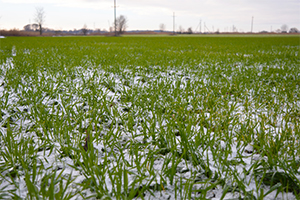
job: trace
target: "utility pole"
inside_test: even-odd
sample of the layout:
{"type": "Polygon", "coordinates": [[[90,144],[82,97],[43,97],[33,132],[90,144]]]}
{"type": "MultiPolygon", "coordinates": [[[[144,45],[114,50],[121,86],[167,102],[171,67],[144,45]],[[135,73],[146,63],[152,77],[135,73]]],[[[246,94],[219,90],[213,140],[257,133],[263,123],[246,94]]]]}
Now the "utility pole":
{"type": "MultiPolygon", "coordinates": [[[[201,19],[198,25],[195,30],[196,33],[197,31],[199,26],[202,26],[201,25],[201,19]]],[[[200,27],[199,31],[200,29],[199,33],[201,33],[201,27],[200,27]]]]}
{"type": "Polygon", "coordinates": [[[175,12],[173,12],[173,35],[175,35],[175,12]]]}
{"type": "Polygon", "coordinates": [[[201,19],[198,25],[195,30],[196,33],[198,29],[198,27],[200,27],[199,30],[200,35],[201,33],[201,19]]]}
{"type": "Polygon", "coordinates": [[[117,32],[116,27],[117,29],[116,24],[116,0],[114,0],[114,26],[115,32],[115,36],[117,36],[117,32]]]}
{"type": "MultiPolygon", "coordinates": [[[[2,33],[1,28],[0,26],[0,37],[2,33]]],[[[0,20],[2,17],[3,16],[0,16],[0,20]]],[[[1,24],[0,23],[0,25],[1,25],[1,24]]]]}
{"type": "Polygon", "coordinates": [[[255,17],[252,16],[251,29],[251,34],[253,31],[253,18],[255,17]]]}
{"type": "Polygon", "coordinates": [[[202,24],[202,20],[200,20],[200,34],[201,32],[202,24]]]}
{"type": "Polygon", "coordinates": [[[206,29],[208,32],[209,33],[211,33],[209,29],[207,27],[205,23],[204,21],[204,34],[206,29]]]}

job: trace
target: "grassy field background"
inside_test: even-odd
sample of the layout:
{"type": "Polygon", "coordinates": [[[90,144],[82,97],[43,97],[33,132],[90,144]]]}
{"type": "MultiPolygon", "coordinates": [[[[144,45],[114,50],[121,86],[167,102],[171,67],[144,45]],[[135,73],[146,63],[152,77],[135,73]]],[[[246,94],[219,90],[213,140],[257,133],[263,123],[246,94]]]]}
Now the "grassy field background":
{"type": "Polygon", "coordinates": [[[29,199],[222,199],[300,199],[300,125],[300,81],[299,36],[216,36],[186,37],[166,36],[160,37],[11,37],[0,38],[0,198],[29,199]]]}

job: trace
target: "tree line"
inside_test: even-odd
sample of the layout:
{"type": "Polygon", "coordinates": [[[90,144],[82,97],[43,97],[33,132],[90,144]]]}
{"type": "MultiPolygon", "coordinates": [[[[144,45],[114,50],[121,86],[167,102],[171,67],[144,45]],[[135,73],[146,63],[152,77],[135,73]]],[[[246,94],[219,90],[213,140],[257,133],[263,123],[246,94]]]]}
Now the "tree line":
{"type": "MultiPolygon", "coordinates": [[[[78,30],[70,31],[68,31],[70,35],[71,31],[74,34],[81,34],[86,35],[89,33],[100,33],[115,32],[116,35],[120,35],[124,33],[128,27],[128,20],[126,16],[122,15],[120,15],[113,23],[109,28],[108,32],[107,30],[101,32],[100,29],[94,30],[88,29],[87,25],[85,23],[82,28],[78,30]]],[[[43,7],[36,7],[34,18],[35,23],[33,24],[29,24],[24,26],[24,30],[27,31],[38,31],[41,36],[44,32],[56,32],[54,33],[63,32],[67,32],[65,31],[58,31],[45,28],[44,26],[46,15],[43,7]]],[[[300,33],[300,31],[296,28],[291,28],[288,32],[288,27],[285,23],[284,26],[283,24],[281,28],[273,32],[278,33],[300,33]]],[[[191,34],[194,32],[190,26],[186,31],[182,26],[179,26],[179,29],[175,32],[178,34],[191,34]]],[[[161,32],[165,32],[166,30],[166,25],[162,23],[159,26],[159,31],[161,32]]],[[[266,31],[262,31],[259,33],[269,33],[266,31]]],[[[218,31],[214,33],[219,33],[219,29],[218,31]]]]}
{"type": "MultiPolygon", "coordinates": [[[[36,9],[34,21],[37,23],[35,24],[29,24],[25,26],[24,25],[24,30],[28,30],[34,28],[34,29],[39,31],[40,35],[42,35],[44,29],[45,17],[46,17],[44,9],[41,7],[37,7],[36,9]]],[[[120,15],[120,16],[116,18],[116,20],[113,24],[114,27],[116,32],[119,34],[123,34],[126,30],[128,26],[128,22],[127,18],[123,15],[120,15]]],[[[83,27],[81,30],[84,35],[85,35],[88,33],[88,29],[86,24],[85,23],[83,27]]],[[[110,28],[112,28],[111,26],[110,28]]]]}

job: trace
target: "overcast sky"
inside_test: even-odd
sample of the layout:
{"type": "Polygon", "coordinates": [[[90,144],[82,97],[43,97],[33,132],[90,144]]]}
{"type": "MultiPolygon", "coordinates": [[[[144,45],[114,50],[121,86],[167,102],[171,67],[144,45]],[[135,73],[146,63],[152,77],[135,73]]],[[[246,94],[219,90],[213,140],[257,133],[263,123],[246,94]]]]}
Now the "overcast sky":
{"type": "MultiPolygon", "coordinates": [[[[190,26],[194,30],[200,30],[200,21],[202,22],[201,30],[222,31],[232,30],[233,25],[238,31],[247,32],[251,30],[251,18],[253,17],[253,31],[256,32],[264,30],[269,31],[279,29],[284,23],[290,28],[295,27],[300,29],[300,0],[117,0],[117,16],[124,15],[128,18],[128,30],[158,30],[161,23],[165,24],[167,30],[173,30],[173,12],[175,12],[175,16],[176,31],[181,25],[186,31],[190,26]]],[[[88,28],[92,29],[97,28],[108,30],[112,24],[114,19],[113,8],[114,0],[0,0],[0,29],[22,29],[27,24],[34,23],[34,16],[36,11],[36,7],[43,7],[46,15],[45,22],[45,27],[56,29],[67,30],[80,29],[86,24],[88,28]]]]}

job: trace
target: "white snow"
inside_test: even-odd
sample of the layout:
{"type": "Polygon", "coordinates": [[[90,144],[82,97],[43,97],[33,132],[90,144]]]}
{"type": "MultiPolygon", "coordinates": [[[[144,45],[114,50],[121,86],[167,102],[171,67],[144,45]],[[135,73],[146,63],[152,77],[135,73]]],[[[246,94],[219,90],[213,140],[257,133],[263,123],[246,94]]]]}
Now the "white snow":
{"type": "MultiPolygon", "coordinates": [[[[260,189],[265,192],[269,191],[269,186],[257,189],[252,170],[248,175],[243,174],[243,170],[250,170],[250,168],[255,162],[267,159],[257,154],[256,155],[252,144],[239,144],[220,140],[215,144],[216,148],[231,149],[230,153],[224,162],[234,162],[238,160],[245,164],[230,165],[227,171],[222,169],[223,165],[216,160],[214,154],[215,149],[208,148],[204,150],[200,146],[195,153],[205,161],[207,161],[213,174],[218,174],[225,178],[231,177],[232,180],[228,179],[227,184],[233,182],[234,178],[226,173],[231,173],[237,175],[242,180],[243,178],[248,191],[254,191],[254,195],[259,196],[256,192],[260,189]],[[241,146],[245,147],[241,153],[241,146]]],[[[74,180],[72,186],[68,188],[68,192],[74,192],[81,189],[77,183],[81,183],[87,178],[82,175],[82,171],[72,167],[76,164],[69,156],[61,157],[62,144],[59,140],[64,138],[59,138],[53,133],[54,129],[50,129],[48,138],[53,138],[52,149],[39,151],[37,154],[38,165],[45,167],[43,171],[36,181],[37,185],[41,183],[43,176],[50,170],[57,169],[57,173],[62,172],[63,177],[71,176],[74,180]]],[[[99,99],[106,98],[107,102],[113,102],[112,106],[117,106],[118,116],[114,120],[119,123],[125,112],[124,109],[128,109],[133,107],[133,102],[122,103],[118,102],[121,96],[117,91],[129,92],[130,86],[124,86],[118,75],[109,72],[107,77],[104,76],[94,80],[98,89],[103,92],[103,97],[98,97],[99,99]],[[114,91],[110,88],[99,84],[101,78],[113,82],[114,91]]],[[[4,86],[5,84],[5,73],[14,68],[13,59],[8,59],[7,62],[0,66],[2,73],[0,76],[0,98],[8,92],[8,104],[10,108],[14,108],[15,112],[26,113],[25,117],[15,118],[16,127],[22,127],[22,131],[35,125],[35,120],[43,120],[41,119],[33,119],[30,117],[31,107],[36,105],[19,106],[13,107],[20,101],[22,96],[21,91],[6,91],[4,86]]],[[[165,80],[149,75],[145,77],[158,82],[171,81],[173,88],[177,87],[177,81],[180,81],[179,89],[183,90],[186,86],[186,78],[192,79],[195,77],[183,77],[178,79],[178,77],[184,76],[184,71],[168,70],[168,73],[161,73],[161,77],[169,77],[165,80]]],[[[133,126],[135,130],[129,133],[125,130],[120,131],[120,125],[116,125],[112,131],[115,134],[119,134],[124,143],[131,140],[142,143],[144,139],[142,135],[142,126],[138,125],[133,126]]],[[[161,191],[154,191],[153,194],[146,192],[144,198],[147,199],[175,199],[175,196],[181,195],[173,193],[174,187],[170,185],[166,185],[161,191]]],[[[64,94],[57,94],[55,99],[48,97],[43,99],[41,104],[51,107],[57,103],[57,107],[61,109],[59,116],[67,115],[69,111],[66,108],[64,94]]],[[[177,167],[176,177],[187,178],[192,177],[190,171],[200,171],[198,166],[194,166],[189,162],[181,161],[177,167]],[[186,171],[186,173],[179,173],[186,171]]],[[[82,80],[88,80],[92,78],[94,73],[103,73],[94,69],[85,69],[78,67],[76,72],[84,77],[83,79],[77,78],[73,79],[74,88],[80,89],[84,86],[82,80]]],[[[156,174],[155,181],[160,184],[162,168],[165,167],[165,160],[169,154],[157,156],[153,166],[156,174]]],[[[122,153],[124,154],[125,160],[131,163],[132,173],[129,177],[129,183],[133,182],[135,174],[140,173],[135,169],[137,157],[124,149],[122,153]]],[[[105,143],[94,140],[93,146],[99,160],[99,164],[102,164],[103,153],[104,149],[108,152],[117,153],[116,149],[105,149],[105,143]]],[[[230,101],[228,106],[236,105],[234,115],[239,116],[239,122],[245,122],[249,116],[245,112],[245,108],[242,103],[237,103],[230,101]]],[[[277,135],[282,131],[283,124],[287,124],[291,129],[295,129],[295,125],[290,122],[286,122],[282,115],[275,124],[275,128],[269,125],[269,131],[277,135]]],[[[25,180],[24,182],[25,175],[21,173],[21,176],[15,180],[18,184],[17,191],[21,198],[26,198],[28,192],[25,180]]],[[[207,192],[206,198],[211,199],[220,199],[223,194],[223,188],[219,184],[207,192]]],[[[78,113],[77,107],[91,112],[89,105],[83,106],[82,97],[75,93],[68,93],[79,103],[73,104],[74,112],[78,113]]],[[[264,199],[292,199],[296,197],[292,193],[280,193],[276,198],[276,190],[267,195],[264,199]]],[[[211,138],[215,137],[214,132],[199,124],[197,124],[190,129],[196,133],[202,131],[204,135],[211,134],[211,138]]],[[[140,88],[149,87],[144,81],[144,77],[138,76],[134,76],[130,83],[140,88]]],[[[262,109],[256,109],[254,104],[252,109],[251,120],[255,122],[259,121],[259,114],[269,114],[262,109]]],[[[9,180],[3,180],[0,184],[0,187],[6,190],[15,189],[9,180]]],[[[99,180],[105,182],[108,191],[112,191],[114,187],[108,174],[105,174],[105,180],[99,180]]],[[[53,81],[55,91],[58,86],[56,83],[59,78],[48,74],[39,74],[53,81]]],[[[82,127],[88,128],[91,123],[91,119],[88,113],[81,123],[82,127]]],[[[149,149],[139,152],[141,163],[146,162],[146,157],[149,153],[149,149]]],[[[110,127],[114,119],[107,119],[107,126],[102,129],[101,134],[107,134],[110,127]]],[[[168,126],[169,119],[163,119],[160,123],[156,123],[156,129],[168,126]]],[[[149,110],[142,120],[153,119],[156,117],[154,111],[149,110]]],[[[240,194],[236,192],[232,193],[228,192],[223,199],[239,198],[240,194]]],[[[79,138],[74,132],[72,137],[72,142],[71,146],[75,148],[79,138]]],[[[10,117],[9,110],[3,110],[3,122],[10,117]]],[[[6,135],[6,128],[0,126],[0,131],[2,135],[6,135]]],[[[118,163],[111,157],[111,167],[115,167],[118,163]]],[[[205,111],[204,116],[208,119],[211,117],[212,113],[205,111]]],[[[38,146],[39,141],[38,136],[34,134],[33,138],[38,146]]],[[[105,112],[113,113],[114,109],[108,108],[105,112]]],[[[90,194],[95,194],[91,191],[87,190],[83,193],[90,194]]],[[[12,56],[16,56],[16,50],[12,49],[12,56]]],[[[193,107],[189,106],[186,109],[190,111],[193,107]]],[[[175,142],[180,143],[180,136],[175,142]]],[[[145,171],[146,176],[150,176],[149,172],[145,171]]],[[[147,121],[146,125],[150,128],[150,123],[147,121]]],[[[78,194],[74,199],[81,198],[78,194]]],[[[236,133],[234,129],[230,133],[232,134],[236,133]]],[[[51,113],[55,115],[55,108],[51,113]]],[[[167,167],[173,167],[170,163],[167,167]]],[[[92,132],[94,137],[96,132],[92,132]]],[[[7,147],[0,146],[2,149],[7,147]]],[[[243,55],[246,57],[252,55],[243,55]]],[[[206,83],[208,80],[202,80],[206,83]]],[[[150,137],[147,141],[151,141],[150,137]]],[[[1,175],[5,176],[5,172],[1,175]]],[[[153,147],[153,150],[158,147],[153,147]]]]}

